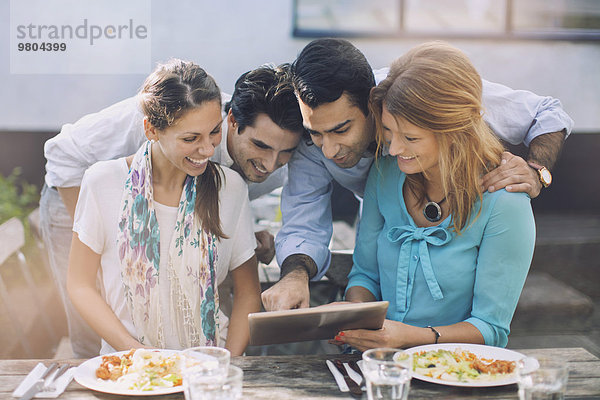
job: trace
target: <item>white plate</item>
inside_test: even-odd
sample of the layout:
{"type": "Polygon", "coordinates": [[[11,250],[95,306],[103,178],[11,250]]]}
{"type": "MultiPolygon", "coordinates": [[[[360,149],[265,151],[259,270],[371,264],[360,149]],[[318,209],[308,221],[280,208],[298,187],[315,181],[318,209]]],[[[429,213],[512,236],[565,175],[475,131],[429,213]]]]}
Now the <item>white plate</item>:
{"type": "MultiPolygon", "coordinates": [[[[497,347],[474,344],[454,343],[452,344],[436,344],[419,346],[407,349],[408,353],[412,354],[424,351],[432,351],[443,349],[443,350],[454,351],[457,349],[468,351],[480,357],[499,360],[516,361],[527,357],[520,353],[515,351],[497,347]]],[[[438,379],[420,374],[411,371],[413,378],[433,383],[451,386],[472,387],[487,387],[507,385],[517,383],[516,371],[501,379],[497,379],[485,381],[467,382],[458,382],[438,379]]],[[[535,362],[534,359],[528,358],[525,362],[535,362]]],[[[531,368],[537,368],[532,365],[531,368]]]]}
{"type": "MultiPolygon", "coordinates": [[[[182,392],[183,386],[178,386],[162,388],[157,388],[151,391],[133,390],[124,389],[116,385],[113,381],[100,379],[96,377],[96,370],[100,365],[102,361],[102,355],[86,361],[77,367],[74,374],[74,379],[81,385],[92,390],[106,393],[122,395],[143,396],[148,396],[161,395],[182,392]]],[[[152,350],[159,351],[167,356],[180,353],[182,351],[170,350],[152,350]]],[[[116,353],[105,354],[105,356],[120,356],[129,352],[129,351],[114,352],[116,353]]]]}

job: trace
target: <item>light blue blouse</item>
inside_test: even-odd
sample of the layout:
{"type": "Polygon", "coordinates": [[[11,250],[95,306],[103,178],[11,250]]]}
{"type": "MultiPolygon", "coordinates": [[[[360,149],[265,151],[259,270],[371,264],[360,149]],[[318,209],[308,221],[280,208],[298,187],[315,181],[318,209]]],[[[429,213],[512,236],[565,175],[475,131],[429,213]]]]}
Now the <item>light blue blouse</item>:
{"type": "Polygon", "coordinates": [[[478,200],[474,206],[471,218],[459,236],[451,228],[451,216],[444,219],[439,225],[431,227],[417,227],[408,212],[403,197],[404,174],[398,168],[395,157],[386,156],[373,165],[366,184],[363,209],[348,287],[359,286],[366,288],[379,300],[390,301],[387,318],[415,326],[443,326],[465,321],[475,326],[482,334],[487,345],[506,347],[510,324],[531,263],[535,241],[535,225],[529,196],[523,193],[510,193],[504,190],[483,194],[483,207],[478,200]]]}

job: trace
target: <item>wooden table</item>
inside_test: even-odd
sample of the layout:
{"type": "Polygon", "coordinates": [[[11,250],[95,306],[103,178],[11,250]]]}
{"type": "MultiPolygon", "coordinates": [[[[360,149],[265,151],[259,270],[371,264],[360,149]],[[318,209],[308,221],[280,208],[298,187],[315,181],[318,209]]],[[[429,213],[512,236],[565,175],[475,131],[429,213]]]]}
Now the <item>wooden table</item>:
{"type": "MultiPolygon", "coordinates": [[[[268,356],[236,357],[231,362],[244,370],[244,399],[326,399],[351,398],[350,395],[340,392],[324,361],[329,358],[356,359],[355,355],[338,356],[334,355],[301,355],[297,356],[268,356]]],[[[533,357],[548,356],[564,358],[569,364],[570,371],[566,399],[600,399],[600,359],[581,348],[563,349],[518,350],[524,354],[533,357]]],[[[409,399],[518,399],[516,385],[487,388],[461,388],[437,385],[412,379],[409,399]]],[[[25,376],[39,361],[49,364],[48,360],[0,360],[0,398],[7,399],[25,376]]],[[[73,381],[59,399],[130,399],[133,397],[109,395],[88,390],[73,381]]],[[[151,397],[156,400],[169,399],[183,399],[183,394],[151,397]]],[[[83,360],[65,360],[74,365],[80,364],[83,360]]]]}

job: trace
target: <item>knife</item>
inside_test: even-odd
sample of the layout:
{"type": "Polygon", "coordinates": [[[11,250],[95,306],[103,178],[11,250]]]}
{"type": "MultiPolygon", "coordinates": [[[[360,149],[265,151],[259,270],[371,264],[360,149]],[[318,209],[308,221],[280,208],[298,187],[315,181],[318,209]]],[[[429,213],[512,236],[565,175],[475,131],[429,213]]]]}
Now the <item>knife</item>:
{"type": "Polygon", "coordinates": [[[352,394],[358,396],[362,396],[362,391],[359,386],[348,374],[345,368],[340,360],[336,359],[337,360],[333,360],[333,362],[335,366],[342,375],[349,389],[352,394]]]}
{"type": "Polygon", "coordinates": [[[363,373],[358,364],[355,360],[350,360],[348,363],[348,364],[352,370],[354,370],[359,376],[360,374],[361,381],[356,383],[359,383],[366,382],[364,377],[363,373]]]}
{"type": "Polygon", "coordinates": [[[57,363],[52,363],[46,370],[43,374],[25,393],[19,400],[29,400],[35,396],[39,392],[43,390],[45,386],[50,385],[53,381],[64,373],[68,369],[69,365],[65,365],[61,366],[55,375],[47,382],[46,381],[56,369],[58,365],[57,363]]]}

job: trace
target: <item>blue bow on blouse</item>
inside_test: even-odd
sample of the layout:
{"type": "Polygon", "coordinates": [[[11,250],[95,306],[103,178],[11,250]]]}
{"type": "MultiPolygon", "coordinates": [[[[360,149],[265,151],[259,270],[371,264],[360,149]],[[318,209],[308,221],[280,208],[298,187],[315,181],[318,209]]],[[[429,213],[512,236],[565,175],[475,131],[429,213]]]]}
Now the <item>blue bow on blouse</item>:
{"type": "Polygon", "coordinates": [[[390,242],[395,243],[403,241],[400,250],[398,259],[397,282],[397,305],[398,311],[402,312],[406,311],[407,301],[407,292],[411,246],[411,242],[415,241],[419,241],[419,255],[424,276],[430,292],[434,300],[439,300],[443,298],[443,295],[436,278],[432,267],[428,248],[428,244],[436,246],[442,246],[449,242],[452,238],[450,231],[439,226],[427,227],[416,227],[409,224],[392,228],[387,232],[387,238],[390,242]]]}

